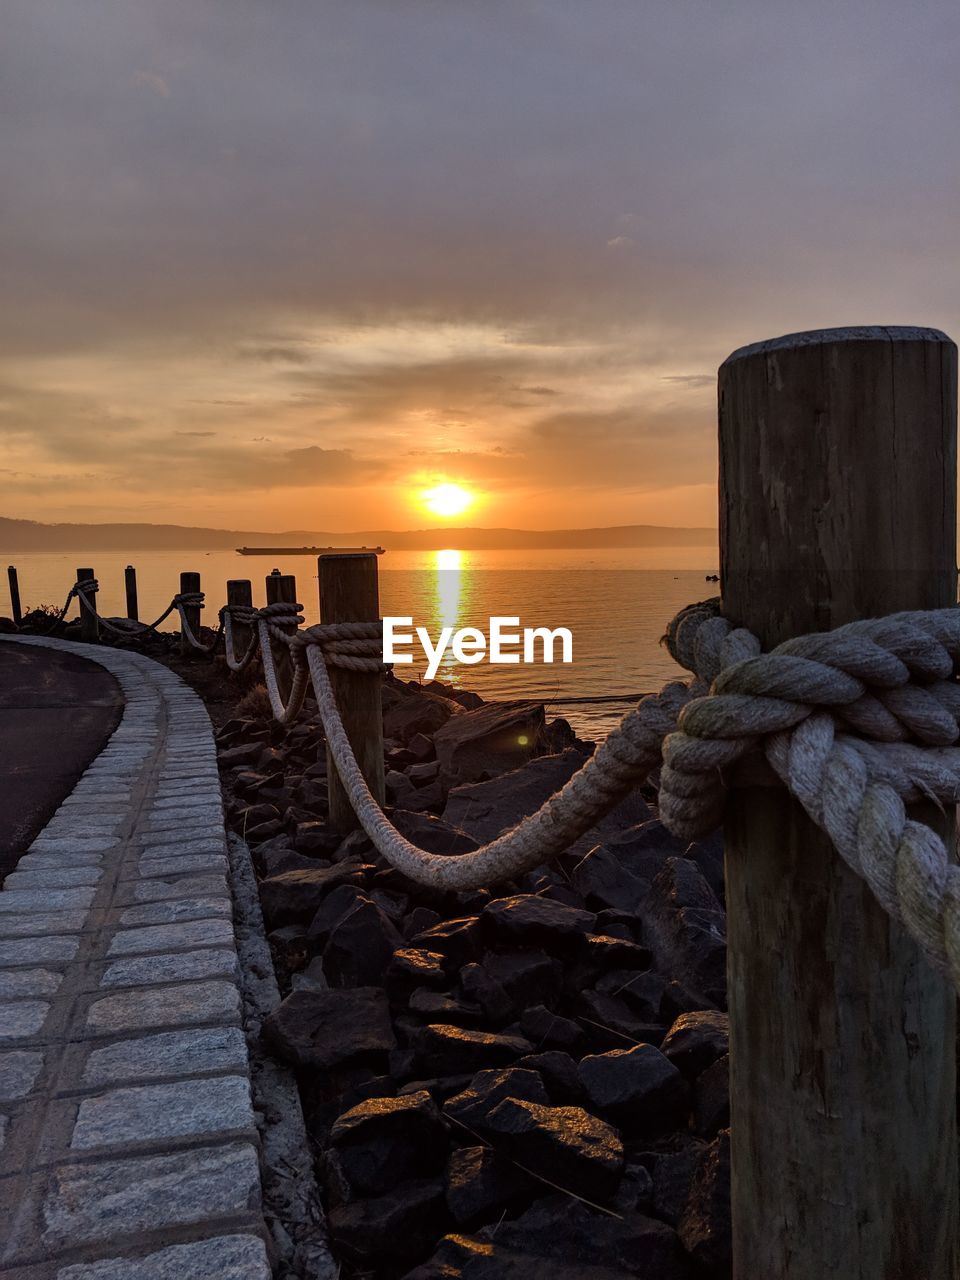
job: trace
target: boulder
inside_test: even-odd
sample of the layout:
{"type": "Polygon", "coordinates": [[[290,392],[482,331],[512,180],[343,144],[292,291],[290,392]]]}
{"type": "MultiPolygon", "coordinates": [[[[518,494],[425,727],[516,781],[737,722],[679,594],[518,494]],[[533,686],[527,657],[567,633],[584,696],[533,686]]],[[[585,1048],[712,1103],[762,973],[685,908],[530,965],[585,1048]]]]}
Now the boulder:
{"type": "Polygon", "coordinates": [[[331,890],[345,884],[360,885],[363,875],[360,862],[356,860],[337,864],[324,868],[297,868],[281,872],[260,882],[261,903],[268,926],[275,927],[285,924],[311,920],[331,890]]]}
{"type": "Polygon", "coordinates": [[[694,1175],[707,1145],[699,1141],[684,1139],[676,1150],[654,1156],[652,1169],[653,1187],[653,1212],[672,1226],[676,1226],[686,1208],[694,1175]]]}
{"type": "MultiPolygon", "coordinates": [[[[495,1239],[507,1247],[527,1250],[532,1254],[559,1264],[603,1267],[608,1274],[639,1277],[643,1280],[688,1280],[689,1268],[674,1231],[642,1213],[626,1211],[615,1217],[563,1196],[551,1195],[537,1201],[524,1215],[481,1234],[495,1239]]],[[[543,1276],[554,1274],[544,1269],[543,1276]]],[[[540,1273],[530,1271],[531,1277],[540,1273]]]]}
{"type": "Polygon", "coordinates": [[[395,951],[403,947],[403,939],[386,914],[372,901],[360,900],[330,928],[323,951],[323,971],[331,986],[340,988],[371,986],[381,981],[395,951]]]}
{"type": "MultiPolygon", "coordinates": [[[[583,766],[584,757],[573,748],[556,755],[540,756],[494,780],[457,786],[449,793],[442,816],[444,820],[468,833],[481,843],[491,840],[537,810],[583,766]]],[[[612,809],[610,813],[569,847],[565,856],[575,860],[615,833],[651,815],[639,792],[634,791],[612,809]]]]}
{"type": "Polygon", "coordinates": [[[621,1271],[578,1261],[568,1263],[558,1258],[543,1259],[518,1248],[509,1248],[497,1241],[459,1234],[444,1236],[430,1260],[408,1272],[403,1280],[624,1280],[621,1271]]]}
{"type": "Polygon", "coordinates": [[[695,1081],[693,1093],[693,1113],[695,1130],[701,1137],[712,1138],[722,1129],[730,1126],[729,1074],[729,1057],[724,1055],[703,1071],[695,1081]]]}
{"type": "Polygon", "coordinates": [[[730,1187],[730,1133],[728,1129],[720,1133],[701,1156],[695,1172],[687,1202],[678,1224],[678,1234],[685,1249],[702,1266],[727,1272],[732,1263],[730,1187]]]}
{"type": "Polygon", "coordinates": [[[518,1068],[537,1072],[543,1081],[551,1102],[563,1104],[574,1102],[579,1103],[583,1097],[583,1090],[576,1062],[570,1055],[559,1050],[550,1050],[529,1056],[518,1061],[518,1068]]]}
{"type": "Polygon", "coordinates": [[[583,1030],[578,1024],[551,1011],[542,1005],[535,1005],[523,1011],[520,1018],[520,1027],[523,1034],[539,1047],[548,1046],[563,1049],[571,1049],[583,1040],[583,1030]]]}
{"type": "Polygon", "coordinates": [[[338,1154],[341,1168],[354,1194],[360,1196],[381,1194],[409,1179],[423,1177],[438,1171],[443,1166],[448,1146],[447,1132],[438,1111],[428,1092],[420,1091],[401,1097],[378,1097],[366,1099],[339,1117],[330,1132],[330,1143],[338,1154]]]}
{"type": "Polygon", "coordinates": [[[446,983],[443,954],[410,947],[400,947],[394,952],[386,971],[386,980],[390,983],[404,984],[415,986],[428,986],[441,987],[446,983]]]}
{"type": "Polygon", "coordinates": [[[615,1193],[623,1166],[624,1152],[619,1135],[610,1125],[577,1106],[554,1107],[531,1101],[507,1097],[484,1120],[484,1133],[495,1145],[528,1170],[575,1194],[599,1201],[608,1200],[615,1193]]]}
{"type": "Polygon", "coordinates": [[[556,1002],[561,990],[563,971],[560,961],[539,950],[521,951],[489,952],[482,958],[482,967],[506,993],[518,1011],[530,1006],[540,1005],[549,1006],[556,1002]]]}
{"type": "Polygon", "coordinates": [[[713,1010],[702,1010],[682,1014],[672,1024],[662,1042],[662,1051],[686,1078],[693,1079],[728,1051],[729,1029],[729,1018],[725,1012],[713,1010]]]}
{"type": "Polygon", "coordinates": [[[536,1194],[539,1185],[516,1166],[486,1147],[474,1146],[457,1149],[451,1154],[447,1167],[445,1182],[446,1201],[451,1214],[459,1226],[475,1227],[498,1219],[505,1213],[517,1211],[536,1194]]]}
{"type": "Polygon", "coordinates": [[[487,936],[495,943],[508,946],[541,947],[566,954],[579,948],[596,921],[593,913],[546,898],[529,895],[516,895],[512,897],[495,899],[486,906],[481,915],[481,924],[487,936]]]}
{"type": "Polygon", "coordinates": [[[418,692],[401,699],[383,713],[384,736],[406,744],[418,735],[435,735],[453,716],[462,714],[458,706],[448,700],[427,692],[418,692]]]}
{"type": "Polygon", "coordinates": [[[479,958],[481,951],[479,925],[477,916],[468,916],[446,920],[413,936],[410,941],[417,948],[442,953],[451,964],[459,967],[479,958]]]}
{"type": "Polygon", "coordinates": [[[687,1098],[687,1085],[677,1068],[655,1047],[649,1044],[639,1044],[631,1048],[615,1049],[602,1054],[585,1056],[580,1062],[579,1075],[589,1102],[596,1109],[607,1114],[630,1131],[661,1131],[682,1119],[687,1098]]]}
{"type": "Polygon", "coordinates": [[[532,1045],[522,1037],[468,1029],[446,1024],[432,1024],[415,1029],[411,1037],[411,1046],[419,1069],[429,1075],[452,1075],[505,1066],[532,1052],[532,1045]]]}
{"type": "Polygon", "coordinates": [[[444,1113],[465,1129],[483,1136],[487,1118],[505,1098],[521,1099],[547,1105],[550,1101],[541,1078],[536,1072],[514,1067],[502,1070],[483,1070],[476,1073],[467,1088],[449,1098],[444,1105],[444,1113]]]}
{"type": "Polygon", "coordinates": [[[634,876],[608,845],[599,845],[577,863],[571,875],[571,883],[590,908],[596,910],[613,909],[635,913],[649,888],[649,882],[634,876]]]}
{"type": "Polygon", "coordinates": [[[543,704],[528,702],[487,703],[472,710],[465,710],[450,719],[434,733],[434,745],[442,774],[449,785],[473,782],[495,777],[521,766],[536,753],[545,724],[543,704]]]}
{"type": "Polygon", "coordinates": [[[380,988],[366,987],[346,991],[294,992],[264,1019],[261,1032],[264,1042],[274,1050],[280,1059],[297,1067],[329,1068],[358,1059],[381,1059],[396,1046],[386,996],[380,988]]]}
{"type": "Polygon", "coordinates": [[[392,1266],[422,1257],[446,1222],[446,1207],[442,1183],[438,1180],[412,1180],[379,1197],[352,1201],[330,1209],[327,1218],[330,1234],[337,1249],[345,1258],[364,1270],[388,1257],[392,1266]]]}

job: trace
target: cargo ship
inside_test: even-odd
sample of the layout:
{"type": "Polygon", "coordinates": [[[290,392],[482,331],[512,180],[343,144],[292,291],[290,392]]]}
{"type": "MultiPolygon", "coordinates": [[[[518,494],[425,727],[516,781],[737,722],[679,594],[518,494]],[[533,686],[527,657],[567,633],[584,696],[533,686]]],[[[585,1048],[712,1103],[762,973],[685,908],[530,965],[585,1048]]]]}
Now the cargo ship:
{"type": "Polygon", "coordinates": [[[383,555],[385,550],[381,547],[344,547],[332,546],[322,547],[314,546],[292,547],[249,547],[245,546],[236,549],[237,554],[251,556],[280,556],[303,555],[319,556],[326,555],[338,555],[342,556],[368,554],[383,555]]]}

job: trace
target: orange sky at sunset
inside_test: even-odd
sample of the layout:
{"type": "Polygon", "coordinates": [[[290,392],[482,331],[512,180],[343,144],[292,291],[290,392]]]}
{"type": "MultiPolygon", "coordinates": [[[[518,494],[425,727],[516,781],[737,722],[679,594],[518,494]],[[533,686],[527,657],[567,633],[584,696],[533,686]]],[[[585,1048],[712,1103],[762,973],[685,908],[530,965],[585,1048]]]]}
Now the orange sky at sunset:
{"type": "Polygon", "coordinates": [[[237,528],[415,528],[434,522],[537,528],[639,523],[709,525],[716,523],[715,382],[717,365],[738,345],[802,328],[865,323],[928,324],[958,336],[956,134],[926,124],[953,117],[957,34],[946,3],[796,6],[592,3],[333,3],[166,0],[10,0],[4,21],[0,146],[8,196],[0,246],[5,277],[0,356],[0,515],[48,520],[173,522],[237,528]],[[463,486],[474,498],[458,515],[429,510],[419,495],[444,483],[463,486]]]}

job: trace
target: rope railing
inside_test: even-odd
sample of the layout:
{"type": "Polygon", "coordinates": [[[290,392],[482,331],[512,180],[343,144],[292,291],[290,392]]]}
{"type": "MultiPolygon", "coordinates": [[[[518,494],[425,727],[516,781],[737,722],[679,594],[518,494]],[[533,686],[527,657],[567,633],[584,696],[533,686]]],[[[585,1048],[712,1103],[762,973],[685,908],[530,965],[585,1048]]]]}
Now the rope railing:
{"type": "Polygon", "coordinates": [[[831,840],[846,864],[866,881],[883,910],[906,927],[933,966],[960,987],[960,869],[952,864],[942,840],[930,827],[907,817],[905,806],[923,800],[952,805],[960,798],[960,689],[954,677],[960,663],[960,608],[897,614],[791,639],[765,655],[756,636],[723,618],[718,599],[689,606],[672,620],[663,639],[671,655],[694,678],[668,684],[633,707],[565,786],[515,827],[468,854],[438,855],[419,848],[395,829],[364,778],[340,715],[327,668],[383,672],[381,623],[322,623],[304,628],[300,603],[223,606],[212,641],[203,642],[192,632],[185,609],[204,607],[203,592],[177,594],[154,623],[103,618],[88,597],[99,585],[91,578],[71,587],[60,620],[74,597],[108,629],[126,638],[152,632],[176,609],[190,646],[211,656],[222,643],[227,666],[238,673],[259,658],[272,713],[284,725],[296,719],[312,686],[330,754],[360,824],[380,855],[409,878],[442,890],[467,890],[514,877],[548,862],[574,843],[633,788],[659,770],[659,813],[666,828],[683,839],[696,840],[722,823],[726,795],[749,758],[766,760],[770,780],[784,785],[831,840]],[[273,646],[286,647],[293,674],[283,695],[273,646]],[[252,631],[242,654],[235,651],[235,624],[252,631]]]}

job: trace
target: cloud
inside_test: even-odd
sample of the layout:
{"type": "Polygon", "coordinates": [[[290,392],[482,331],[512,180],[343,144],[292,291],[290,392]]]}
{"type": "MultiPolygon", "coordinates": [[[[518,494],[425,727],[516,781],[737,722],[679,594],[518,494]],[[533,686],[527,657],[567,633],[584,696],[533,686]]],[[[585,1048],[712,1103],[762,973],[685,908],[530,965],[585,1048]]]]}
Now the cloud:
{"type": "Polygon", "coordinates": [[[211,431],[178,430],[174,433],[179,436],[197,438],[205,438],[214,436],[218,433],[211,431]]]}
{"type": "Polygon", "coordinates": [[[130,83],[132,87],[149,91],[159,97],[166,99],[170,97],[170,91],[167,81],[157,73],[140,69],[131,76],[130,83]]]}

